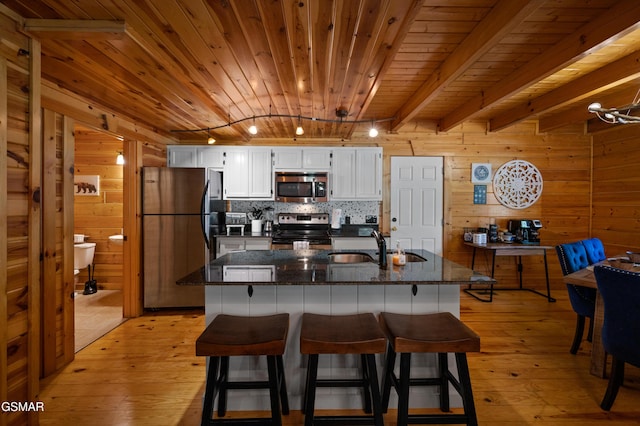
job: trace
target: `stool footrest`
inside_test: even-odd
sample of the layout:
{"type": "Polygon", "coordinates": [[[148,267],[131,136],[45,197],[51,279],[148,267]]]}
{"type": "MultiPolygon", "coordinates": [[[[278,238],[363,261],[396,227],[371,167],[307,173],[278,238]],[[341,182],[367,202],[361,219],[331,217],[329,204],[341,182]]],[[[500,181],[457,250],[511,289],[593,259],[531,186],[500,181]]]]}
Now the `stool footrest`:
{"type": "Polygon", "coordinates": [[[233,390],[262,389],[269,389],[271,384],[267,381],[226,381],[223,386],[227,389],[233,390]]]}
{"type": "Polygon", "coordinates": [[[362,379],[317,379],[316,383],[316,387],[360,387],[366,385],[368,382],[362,379]]]}
{"type": "Polygon", "coordinates": [[[314,416],[313,422],[314,426],[323,424],[325,425],[338,426],[342,425],[346,426],[357,425],[372,425],[374,421],[371,416],[357,416],[314,416]]]}
{"type": "Polygon", "coordinates": [[[271,418],[248,418],[230,419],[226,419],[211,419],[209,423],[210,426],[224,425],[227,426],[243,426],[247,425],[266,426],[270,426],[274,424],[271,418]]]}
{"type": "Polygon", "coordinates": [[[408,416],[408,424],[467,424],[469,420],[469,416],[462,414],[413,414],[408,416]]]}

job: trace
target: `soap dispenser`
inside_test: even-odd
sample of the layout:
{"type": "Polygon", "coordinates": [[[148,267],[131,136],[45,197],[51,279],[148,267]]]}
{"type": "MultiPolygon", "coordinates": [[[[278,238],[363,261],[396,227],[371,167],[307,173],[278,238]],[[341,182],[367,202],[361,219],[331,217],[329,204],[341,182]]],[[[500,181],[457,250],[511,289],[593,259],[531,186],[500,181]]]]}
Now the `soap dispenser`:
{"type": "Polygon", "coordinates": [[[399,240],[397,243],[396,253],[394,253],[393,258],[392,257],[394,266],[395,265],[402,266],[406,264],[406,257],[404,251],[400,246],[399,240]]]}

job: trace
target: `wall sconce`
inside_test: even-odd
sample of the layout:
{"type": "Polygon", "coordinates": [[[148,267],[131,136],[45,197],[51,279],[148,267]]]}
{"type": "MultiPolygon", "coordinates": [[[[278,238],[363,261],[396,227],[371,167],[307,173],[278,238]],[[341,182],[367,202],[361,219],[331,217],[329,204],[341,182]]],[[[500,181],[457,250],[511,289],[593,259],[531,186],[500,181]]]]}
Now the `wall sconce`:
{"type": "Polygon", "coordinates": [[[119,152],[116,159],[116,164],[119,165],[124,165],[125,163],[124,157],[122,152],[119,152]]]}

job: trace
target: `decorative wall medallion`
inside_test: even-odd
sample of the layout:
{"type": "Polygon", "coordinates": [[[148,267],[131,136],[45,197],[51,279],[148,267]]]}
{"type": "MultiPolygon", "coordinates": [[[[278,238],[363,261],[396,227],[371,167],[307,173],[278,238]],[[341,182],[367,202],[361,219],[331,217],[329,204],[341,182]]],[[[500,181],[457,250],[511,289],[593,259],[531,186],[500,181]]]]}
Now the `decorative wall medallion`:
{"type": "Polygon", "coordinates": [[[498,201],[504,206],[515,209],[523,209],[528,207],[535,203],[542,194],[543,186],[543,181],[542,176],[538,169],[532,164],[526,161],[520,160],[513,160],[502,165],[496,172],[493,181],[493,187],[494,193],[498,201]]]}
{"type": "Polygon", "coordinates": [[[472,163],[472,170],[471,175],[472,179],[472,183],[476,183],[487,184],[491,182],[491,163],[472,163]]]}

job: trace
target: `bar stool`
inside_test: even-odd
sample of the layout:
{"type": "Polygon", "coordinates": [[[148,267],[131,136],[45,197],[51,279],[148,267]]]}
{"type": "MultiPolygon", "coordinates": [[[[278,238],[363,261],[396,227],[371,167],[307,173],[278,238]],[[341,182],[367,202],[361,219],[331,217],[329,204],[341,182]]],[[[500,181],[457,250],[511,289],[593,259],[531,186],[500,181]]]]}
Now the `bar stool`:
{"type": "Polygon", "coordinates": [[[214,398],[218,394],[218,417],[223,417],[226,413],[227,389],[270,389],[271,418],[263,418],[241,419],[242,423],[257,424],[281,425],[281,412],[288,415],[289,409],[282,355],[283,357],[289,325],[289,314],[284,313],[267,316],[250,317],[219,314],[209,325],[196,341],[196,356],[205,356],[209,358],[201,425],[211,425],[237,423],[239,419],[213,419],[214,398]],[[268,381],[230,381],[228,375],[230,356],[267,356],[268,381]]]}
{"type": "Polygon", "coordinates": [[[403,426],[409,424],[458,424],[478,425],[466,355],[467,352],[477,352],[481,349],[479,336],[449,312],[418,315],[408,315],[383,312],[379,317],[379,322],[388,339],[388,343],[382,389],[382,403],[384,412],[388,409],[391,385],[395,388],[398,395],[398,411],[397,426],[403,426]],[[448,386],[450,382],[462,398],[464,414],[408,414],[410,386],[440,386],[440,409],[445,413],[450,411],[448,386]],[[411,353],[438,353],[439,377],[433,378],[410,378],[411,353]],[[459,381],[454,377],[448,367],[447,353],[455,353],[459,381]],[[400,353],[400,364],[399,379],[394,372],[396,353],[400,353]]]}
{"type": "Polygon", "coordinates": [[[336,316],[305,313],[302,318],[300,345],[301,353],[308,355],[308,365],[303,405],[303,411],[305,415],[305,426],[317,425],[322,423],[335,425],[370,424],[383,426],[382,407],[376,365],[375,354],[385,352],[386,339],[373,314],[369,313],[336,316]],[[364,412],[373,415],[329,416],[314,416],[316,389],[317,387],[362,387],[364,391],[364,412]],[[319,354],[355,354],[361,356],[362,367],[362,379],[317,379],[319,354]]]}

